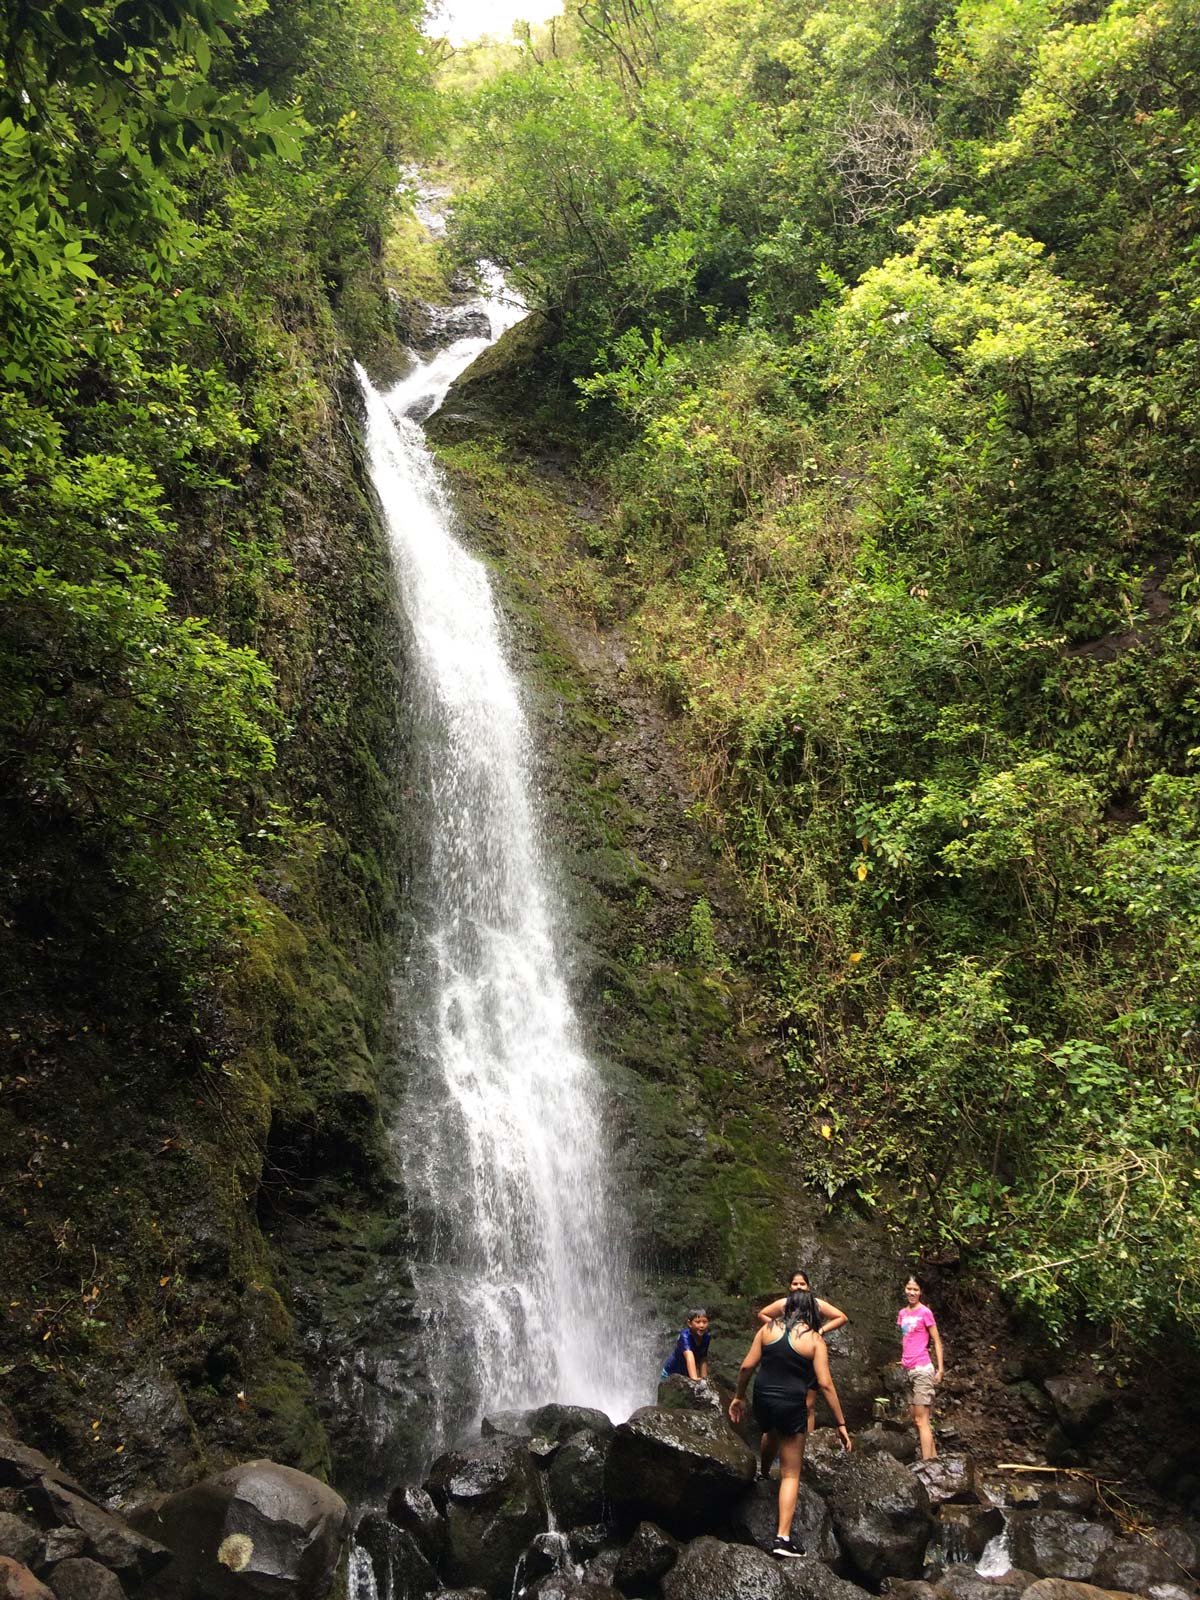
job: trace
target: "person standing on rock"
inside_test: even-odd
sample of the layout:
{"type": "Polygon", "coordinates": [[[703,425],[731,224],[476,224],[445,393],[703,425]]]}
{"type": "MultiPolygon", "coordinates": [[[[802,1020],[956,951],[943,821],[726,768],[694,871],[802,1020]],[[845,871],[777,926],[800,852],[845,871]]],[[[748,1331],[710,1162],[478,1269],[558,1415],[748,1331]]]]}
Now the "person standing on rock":
{"type": "Polygon", "coordinates": [[[710,1341],[708,1312],[704,1309],[696,1309],[689,1312],[686,1323],[680,1333],[675,1346],[663,1367],[660,1376],[660,1381],[675,1375],[682,1375],[694,1381],[708,1376],[708,1364],[707,1359],[710,1341]]]}
{"type": "MultiPolygon", "coordinates": [[[[816,1296],[815,1301],[820,1321],[816,1329],[822,1336],[843,1326],[849,1321],[848,1316],[838,1308],[816,1296]]],[[[764,1307],[757,1314],[759,1323],[766,1326],[783,1315],[787,1297],[781,1297],[764,1307]]],[[[790,1275],[789,1292],[811,1292],[809,1275],[801,1269],[790,1275]]],[[[815,1406],[816,1388],[809,1388],[807,1399],[807,1432],[811,1434],[815,1428],[815,1406]]]]}
{"type": "Polygon", "coordinates": [[[780,1460],[780,1476],[777,1533],[772,1553],[781,1557],[803,1556],[804,1552],[791,1538],[806,1436],[808,1390],[818,1385],[833,1411],[844,1450],[852,1447],[838,1395],[830,1374],[827,1350],[819,1331],[820,1315],[815,1297],[808,1290],[789,1293],[782,1314],[758,1331],[740,1367],[736,1394],[729,1406],[729,1417],[736,1427],[744,1418],[746,1409],[745,1393],[756,1371],[754,1414],[763,1431],[764,1474],[777,1452],[780,1460]]]}
{"type": "Polygon", "coordinates": [[[937,1454],[931,1419],[935,1387],[942,1382],[944,1371],[943,1347],[934,1314],[922,1301],[922,1287],[916,1276],[910,1276],[904,1285],[905,1303],[897,1314],[897,1322],[902,1334],[902,1365],[909,1384],[911,1417],[917,1428],[922,1460],[935,1459],[937,1454]],[[930,1359],[929,1347],[932,1338],[937,1368],[930,1359]]]}

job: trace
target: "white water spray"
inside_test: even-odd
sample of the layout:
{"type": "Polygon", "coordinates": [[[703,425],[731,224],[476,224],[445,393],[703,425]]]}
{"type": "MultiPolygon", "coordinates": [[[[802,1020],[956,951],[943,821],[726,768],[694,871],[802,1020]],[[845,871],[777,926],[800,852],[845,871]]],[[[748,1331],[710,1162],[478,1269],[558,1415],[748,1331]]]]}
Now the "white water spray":
{"type": "MultiPolygon", "coordinates": [[[[602,1103],[595,1071],[583,1049],[560,966],[554,901],[531,789],[531,737],[484,568],[455,539],[452,505],[413,414],[425,417],[440,404],[452,380],[489,340],[464,340],[418,367],[383,397],[359,371],[367,408],[367,442],[372,477],[384,512],[399,599],[412,638],[412,692],[421,787],[432,834],[421,894],[423,927],[415,961],[428,992],[427,1025],[395,1135],[408,1199],[430,1248],[414,1273],[433,1390],[432,1446],[484,1412],[554,1400],[597,1406],[618,1419],[653,1396],[652,1357],[634,1325],[625,1223],[611,1190],[602,1103]]],[[[497,300],[495,283],[482,301],[495,337],[524,313],[519,304],[497,300]]]]}

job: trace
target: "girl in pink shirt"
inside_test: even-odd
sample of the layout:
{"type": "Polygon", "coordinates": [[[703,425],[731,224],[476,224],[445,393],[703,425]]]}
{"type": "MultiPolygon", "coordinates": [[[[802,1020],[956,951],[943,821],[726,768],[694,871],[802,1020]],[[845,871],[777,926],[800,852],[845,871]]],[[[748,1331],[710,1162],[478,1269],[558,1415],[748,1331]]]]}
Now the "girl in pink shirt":
{"type": "Polygon", "coordinates": [[[937,1453],[930,1419],[935,1386],[942,1381],[944,1370],[943,1346],[933,1313],[921,1300],[921,1284],[915,1277],[910,1277],[904,1287],[905,1301],[896,1318],[902,1333],[902,1366],[909,1381],[911,1398],[910,1412],[918,1431],[922,1459],[934,1459],[937,1453]],[[936,1368],[930,1358],[929,1347],[931,1337],[936,1357],[936,1368]]]}

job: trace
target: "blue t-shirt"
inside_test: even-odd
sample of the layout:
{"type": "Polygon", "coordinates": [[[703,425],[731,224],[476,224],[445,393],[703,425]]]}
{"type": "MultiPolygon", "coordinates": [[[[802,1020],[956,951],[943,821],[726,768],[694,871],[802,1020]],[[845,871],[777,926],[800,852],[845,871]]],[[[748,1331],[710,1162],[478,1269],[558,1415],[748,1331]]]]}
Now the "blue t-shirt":
{"type": "Polygon", "coordinates": [[[701,1336],[694,1335],[689,1325],[685,1325],[681,1332],[674,1348],[663,1369],[663,1373],[669,1375],[677,1374],[689,1376],[684,1353],[690,1350],[694,1355],[698,1369],[706,1359],[710,1343],[710,1335],[707,1331],[701,1336]]]}

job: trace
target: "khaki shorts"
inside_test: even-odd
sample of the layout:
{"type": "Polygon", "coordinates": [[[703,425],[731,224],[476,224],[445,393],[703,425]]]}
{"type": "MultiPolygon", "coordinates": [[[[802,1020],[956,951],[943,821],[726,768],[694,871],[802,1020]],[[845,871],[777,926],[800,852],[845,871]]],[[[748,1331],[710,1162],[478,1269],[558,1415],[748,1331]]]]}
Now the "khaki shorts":
{"type": "Polygon", "coordinates": [[[908,1369],[911,1403],[922,1406],[933,1406],[936,1386],[935,1379],[935,1369],[932,1363],[908,1369]]]}

